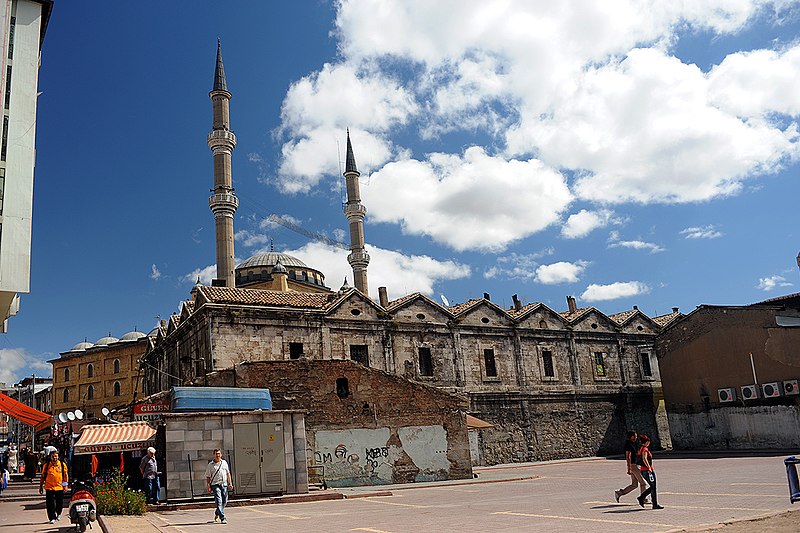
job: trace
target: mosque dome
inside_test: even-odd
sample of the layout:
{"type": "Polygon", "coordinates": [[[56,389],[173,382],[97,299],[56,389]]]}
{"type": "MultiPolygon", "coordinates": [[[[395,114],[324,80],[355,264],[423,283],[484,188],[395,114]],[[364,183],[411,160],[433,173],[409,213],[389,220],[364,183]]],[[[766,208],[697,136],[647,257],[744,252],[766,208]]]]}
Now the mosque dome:
{"type": "Polygon", "coordinates": [[[85,350],[94,346],[95,345],[91,343],[86,341],[82,341],[72,347],[69,351],[85,351],[85,350]]]}
{"type": "Polygon", "coordinates": [[[147,337],[154,338],[155,338],[159,335],[158,334],[160,328],[157,326],[151,330],[147,335],[147,337]]]}
{"type": "Polygon", "coordinates": [[[236,279],[236,287],[243,288],[261,288],[266,283],[272,283],[272,273],[286,274],[289,282],[305,286],[312,292],[329,291],[325,284],[325,278],[321,271],[307,265],[301,260],[288,254],[274,251],[269,251],[256,254],[240,263],[235,269],[236,279]]]}
{"type": "Polygon", "coordinates": [[[98,347],[101,346],[106,346],[108,345],[119,341],[119,339],[109,335],[110,336],[104,337],[102,338],[97,340],[94,345],[98,347]]]}
{"type": "Polygon", "coordinates": [[[257,267],[273,267],[279,263],[286,267],[292,267],[309,268],[306,264],[299,259],[284,253],[271,251],[256,254],[247,259],[237,266],[235,270],[257,267]]]}
{"type": "Polygon", "coordinates": [[[146,336],[144,333],[136,331],[126,333],[118,340],[125,341],[135,341],[140,339],[146,336]]]}

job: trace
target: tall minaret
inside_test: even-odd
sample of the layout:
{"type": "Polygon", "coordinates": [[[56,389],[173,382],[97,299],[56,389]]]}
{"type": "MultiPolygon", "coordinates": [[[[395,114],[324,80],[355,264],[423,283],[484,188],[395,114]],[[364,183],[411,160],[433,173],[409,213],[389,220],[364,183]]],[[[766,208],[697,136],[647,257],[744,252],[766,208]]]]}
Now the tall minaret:
{"type": "Polygon", "coordinates": [[[216,226],[216,250],[217,278],[228,287],[235,287],[234,233],[233,224],[234,214],[238,206],[238,201],[232,186],[231,156],[236,143],[236,138],[230,127],[229,103],[231,96],[227,88],[219,39],[213,88],[209,95],[213,103],[213,130],[209,133],[207,143],[213,153],[214,169],[214,186],[213,193],[209,199],[209,204],[215,218],[216,226]]]}
{"type": "Polygon", "coordinates": [[[367,273],[367,268],[370,258],[365,249],[365,245],[363,221],[366,214],[366,208],[361,204],[359,184],[360,173],[357,169],[348,129],[347,136],[347,147],[345,171],[343,174],[346,179],[347,202],[344,207],[344,212],[349,224],[351,243],[351,251],[347,259],[352,268],[355,288],[369,297],[367,273]]]}

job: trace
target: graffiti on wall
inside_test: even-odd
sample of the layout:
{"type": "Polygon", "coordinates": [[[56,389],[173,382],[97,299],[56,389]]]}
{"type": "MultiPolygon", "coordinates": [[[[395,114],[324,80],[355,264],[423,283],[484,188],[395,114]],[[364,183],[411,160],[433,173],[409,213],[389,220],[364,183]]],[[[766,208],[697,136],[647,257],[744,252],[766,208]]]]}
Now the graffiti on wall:
{"type": "Polygon", "coordinates": [[[442,426],[415,426],[396,429],[394,433],[388,428],[367,429],[329,430],[315,432],[314,462],[324,467],[326,480],[330,486],[343,486],[392,483],[404,472],[412,471],[416,481],[448,478],[450,466],[447,457],[446,432],[442,426]]]}

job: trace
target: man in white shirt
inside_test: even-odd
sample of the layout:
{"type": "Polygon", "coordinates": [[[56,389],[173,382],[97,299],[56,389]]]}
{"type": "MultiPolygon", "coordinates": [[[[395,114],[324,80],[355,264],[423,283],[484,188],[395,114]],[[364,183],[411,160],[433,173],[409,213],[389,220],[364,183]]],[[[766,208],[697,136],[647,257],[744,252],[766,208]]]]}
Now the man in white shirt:
{"type": "Polygon", "coordinates": [[[225,506],[227,502],[228,490],[233,490],[232,478],[228,464],[222,457],[222,453],[220,449],[213,450],[213,460],[208,463],[205,474],[208,492],[213,494],[216,505],[214,521],[220,520],[223,524],[227,523],[224,511],[225,506]]]}

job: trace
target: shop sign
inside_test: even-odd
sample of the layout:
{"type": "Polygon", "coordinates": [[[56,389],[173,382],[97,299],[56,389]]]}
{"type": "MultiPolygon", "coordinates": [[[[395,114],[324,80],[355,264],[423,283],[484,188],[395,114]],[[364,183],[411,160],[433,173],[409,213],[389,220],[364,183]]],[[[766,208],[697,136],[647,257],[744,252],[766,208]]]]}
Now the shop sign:
{"type": "Polygon", "coordinates": [[[134,405],[134,413],[133,417],[134,421],[155,421],[160,422],[162,419],[162,413],[166,412],[170,412],[171,408],[169,403],[140,403],[134,405]]]}

